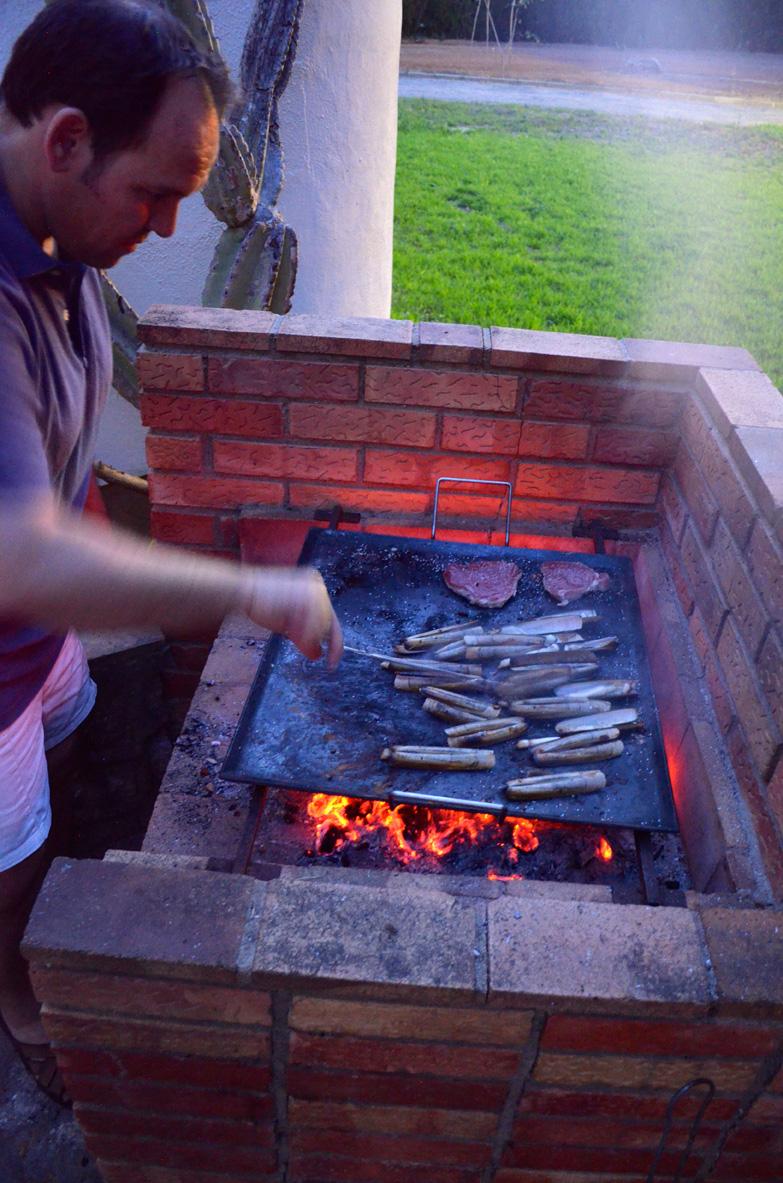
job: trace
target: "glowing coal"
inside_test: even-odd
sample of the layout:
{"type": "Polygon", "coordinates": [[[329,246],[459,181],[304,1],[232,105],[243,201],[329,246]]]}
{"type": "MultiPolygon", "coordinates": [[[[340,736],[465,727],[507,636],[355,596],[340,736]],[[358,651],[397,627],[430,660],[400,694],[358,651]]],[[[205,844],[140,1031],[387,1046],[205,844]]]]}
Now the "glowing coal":
{"type": "MultiPolygon", "coordinates": [[[[517,818],[501,822],[489,815],[447,810],[431,810],[425,807],[408,805],[390,806],[384,802],[314,793],[307,801],[306,812],[312,835],[312,856],[346,854],[372,844],[392,864],[423,867],[455,856],[480,853],[490,879],[510,879],[524,877],[525,856],[538,850],[542,836],[570,829],[556,823],[517,818]]],[[[613,848],[604,836],[592,841],[588,857],[607,863],[613,859],[613,848]]]]}

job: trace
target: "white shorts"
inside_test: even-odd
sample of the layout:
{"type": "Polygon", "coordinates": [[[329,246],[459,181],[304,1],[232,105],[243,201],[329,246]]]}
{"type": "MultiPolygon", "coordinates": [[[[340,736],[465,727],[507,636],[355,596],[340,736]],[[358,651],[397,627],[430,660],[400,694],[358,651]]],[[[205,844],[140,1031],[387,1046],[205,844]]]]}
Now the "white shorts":
{"type": "Polygon", "coordinates": [[[8,728],[0,732],[0,873],[24,860],[44,843],[51,827],[51,812],[46,752],[67,738],[89,714],[95,702],[96,687],[90,676],[86,658],[80,642],[73,632],[69,632],[45,684],[25,710],[8,728]]]}

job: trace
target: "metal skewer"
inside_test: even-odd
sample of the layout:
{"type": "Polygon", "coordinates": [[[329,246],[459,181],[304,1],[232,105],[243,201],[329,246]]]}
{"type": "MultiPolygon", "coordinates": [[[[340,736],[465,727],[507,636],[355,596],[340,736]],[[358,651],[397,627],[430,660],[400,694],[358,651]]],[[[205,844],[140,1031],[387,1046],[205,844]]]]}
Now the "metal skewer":
{"type": "Polygon", "coordinates": [[[382,654],[370,651],[366,651],[349,645],[344,645],[343,648],[345,652],[353,653],[353,654],[378,660],[389,660],[390,655],[386,654],[382,654]]]}

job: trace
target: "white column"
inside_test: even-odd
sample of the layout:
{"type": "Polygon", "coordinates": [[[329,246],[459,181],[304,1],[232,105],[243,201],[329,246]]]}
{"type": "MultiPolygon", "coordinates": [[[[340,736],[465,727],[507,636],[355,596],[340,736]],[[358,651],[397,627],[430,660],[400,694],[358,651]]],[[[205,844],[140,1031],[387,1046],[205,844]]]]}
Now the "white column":
{"type": "MultiPolygon", "coordinates": [[[[280,104],[280,134],[284,159],[284,179],[277,209],[295,231],[299,242],[299,264],[292,311],[339,315],[388,316],[390,311],[398,80],[403,0],[304,0],[299,41],[289,81],[280,104]]],[[[207,270],[222,228],[196,196],[183,204],[176,235],[169,242],[152,239],[113,270],[113,279],[140,313],[153,302],[199,303],[207,270]]],[[[253,0],[208,0],[208,7],[222,52],[236,77],[245,35],[254,6],[253,0]]]]}
{"type": "Polygon", "coordinates": [[[299,266],[293,312],[388,317],[391,304],[394,181],[396,160],[397,96],[402,10],[401,0],[304,0],[299,44],[291,75],[280,106],[280,129],[285,162],[285,177],[279,205],[281,214],[299,237],[299,266]]]}

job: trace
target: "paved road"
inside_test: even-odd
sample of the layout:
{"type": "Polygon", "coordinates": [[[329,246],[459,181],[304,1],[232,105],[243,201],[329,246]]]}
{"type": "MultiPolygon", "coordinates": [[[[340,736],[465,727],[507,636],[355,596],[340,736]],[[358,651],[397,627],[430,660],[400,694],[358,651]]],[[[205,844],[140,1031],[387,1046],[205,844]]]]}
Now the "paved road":
{"type": "Polygon", "coordinates": [[[644,116],[654,119],[674,119],[700,123],[708,122],[740,126],[771,124],[783,125],[783,102],[778,106],[732,101],[696,99],[628,93],[545,84],[519,83],[440,75],[409,74],[399,76],[399,97],[471,103],[509,104],[545,108],[589,111],[620,116],[644,116]]]}

